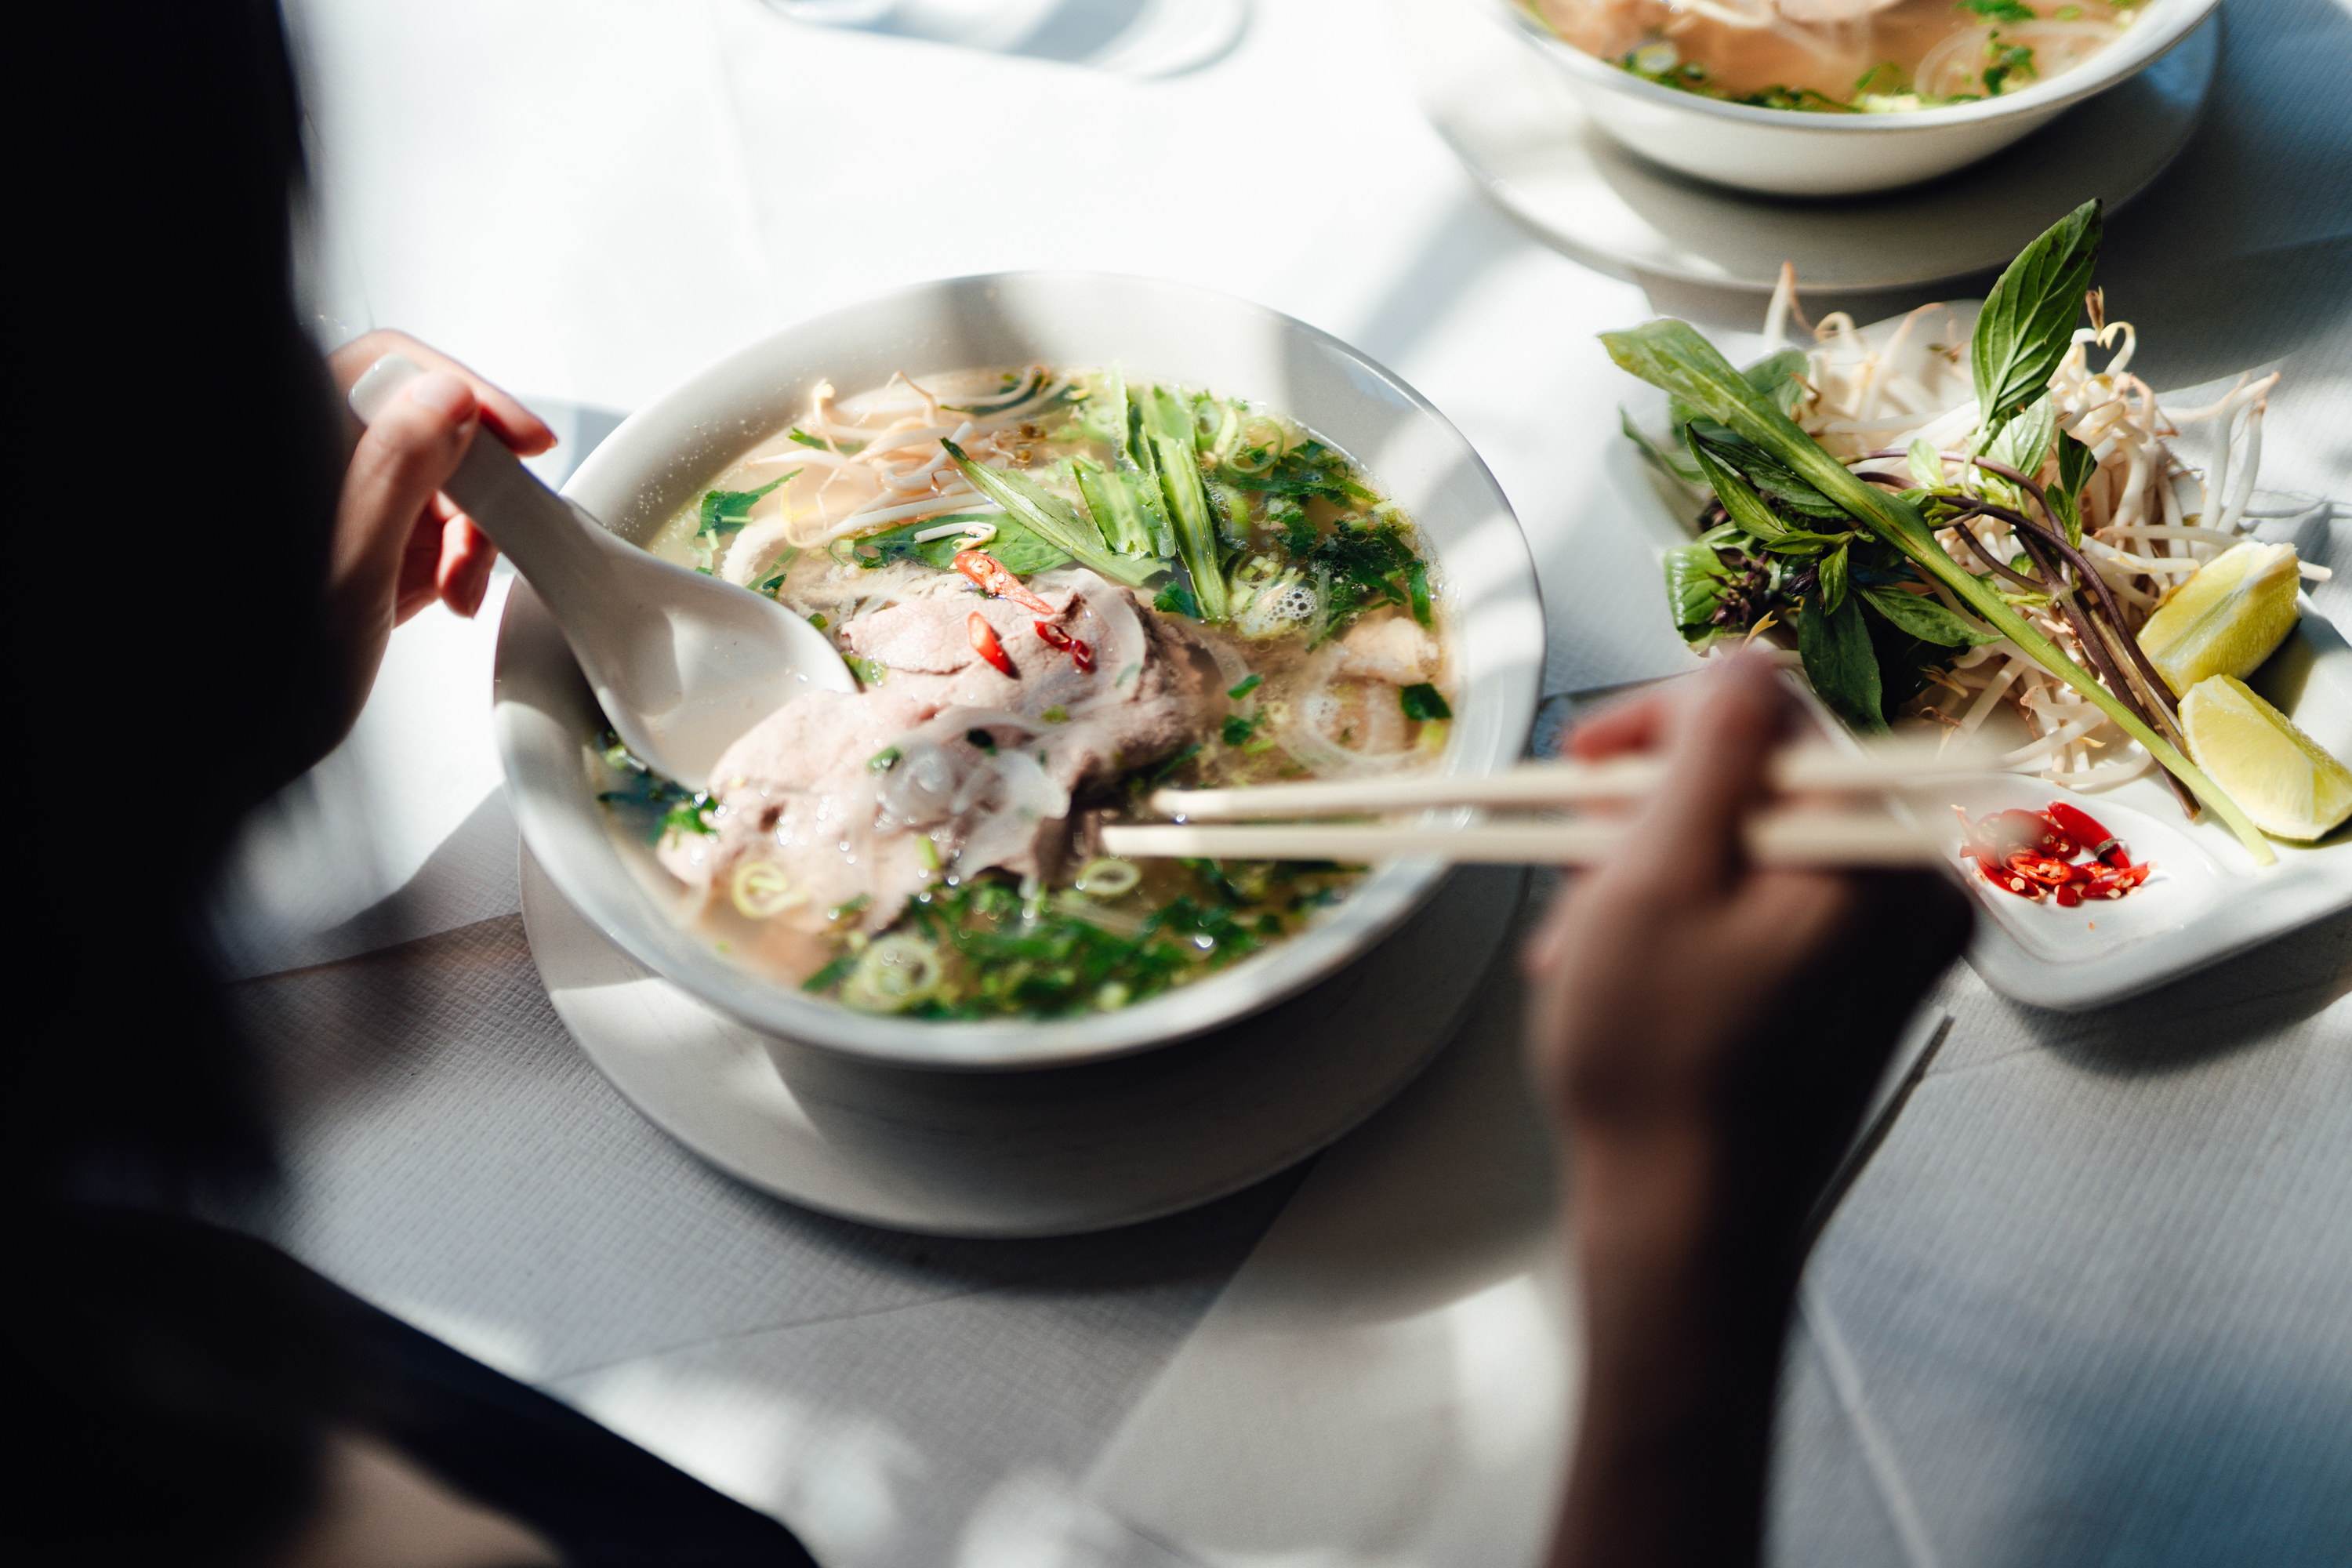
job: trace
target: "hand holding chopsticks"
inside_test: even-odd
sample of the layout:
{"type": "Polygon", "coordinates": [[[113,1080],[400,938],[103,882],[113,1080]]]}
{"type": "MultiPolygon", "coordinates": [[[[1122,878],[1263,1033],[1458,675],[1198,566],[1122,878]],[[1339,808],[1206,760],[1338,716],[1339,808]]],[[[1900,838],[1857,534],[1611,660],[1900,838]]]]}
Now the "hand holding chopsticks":
{"type": "MultiPolygon", "coordinates": [[[[1408,775],[1351,780],[1318,780],[1221,790],[1160,790],[1150,798],[1153,808],[1178,819],[1171,824],[1111,826],[1104,830],[1105,851],[1119,856],[1359,860],[1403,856],[1437,856],[1459,863],[1589,864],[1608,856],[1623,837],[1628,819],[1613,816],[1572,820],[1511,818],[1459,826],[1420,823],[1303,823],[1295,819],[1466,806],[1547,807],[1639,800],[1655,793],[1668,778],[1665,759],[1646,755],[1620,755],[1598,763],[1531,763],[1491,775],[1408,775]]],[[[1760,864],[1891,867],[1937,864],[1943,857],[1935,841],[1883,811],[1846,808],[1764,810],[1748,818],[1748,852],[1760,864]]],[[[1769,764],[1770,782],[1782,794],[1874,795],[1942,776],[1987,771],[1990,763],[1974,748],[1938,749],[1934,742],[1886,742],[1854,752],[1816,743],[1784,748],[1769,764]]]]}

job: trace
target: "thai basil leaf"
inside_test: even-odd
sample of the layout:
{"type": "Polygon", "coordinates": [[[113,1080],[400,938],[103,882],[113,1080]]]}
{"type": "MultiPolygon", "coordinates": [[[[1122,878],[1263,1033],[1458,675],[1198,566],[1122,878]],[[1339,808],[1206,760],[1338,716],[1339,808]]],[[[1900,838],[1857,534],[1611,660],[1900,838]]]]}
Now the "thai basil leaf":
{"type": "Polygon", "coordinates": [[[1977,646],[1999,640],[1999,633],[1976,630],[1934,599],[1884,587],[1864,586],[1857,590],[1869,605],[1899,629],[1923,641],[1948,647],[1977,646]]]}
{"type": "Polygon", "coordinates": [[[1943,486],[1945,479],[1942,461],[1938,450],[1933,443],[1922,437],[1914,440],[1907,450],[1906,464],[1910,476],[1919,489],[1932,490],[1943,486]]]}
{"type": "Polygon", "coordinates": [[[1833,613],[1826,609],[1818,598],[1808,598],[1798,619],[1800,651],[1808,678],[1819,697],[1843,721],[1856,731],[1875,731],[1887,728],[1881,710],[1882,690],[1879,668],[1859,599],[1849,599],[1833,613]]]}
{"type": "Polygon", "coordinates": [[[2080,547],[2083,524],[2080,500],[2083,489],[2097,468],[2097,458],[2090,447],[2062,430],[2057,438],[2058,483],[2049,491],[2053,510],[2057,511],[2072,544],[2080,547]]]}
{"type": "Polygon", "coordinates": [[[1667,595],[1678,628],[1689,641],[1717,631],[1712,619],[1721,601],[1721,590],[1728,574],[1716,550],[1706,543],[1696,543],[1666,551],[1662,562],[1667,595]]]}
{"type": "Polygon", "coordinates": [[[2082,205],[2028,246],[2002,273],[1987,298],[1976,325],[1969,353],[1984,435],[1996,435],[2027,402],[2041,395],[2067,350],[2095,268],[2104,228],[2100,203],[2095,198],[2082,205]]]}
{"type": "Polygon", "coordinates": [[[2032,478],[2037,473],[2048,453],[2051,442],[2057,432],[2057,415],[2052,395],[2046,391],[2004,426],[1987,449],[1985,455],[1992,460],[2003,463],[2032,478]]]}
{"type": "Polygon", "coordinates": [[[2096,470],[2098,460],[2092,447],[2069,433],[2061,432],[2057,454],[2061,487],[2076,497],[2096,470]]]}
{"type": "Polygon", "coordinates": [[[2071,544],[2079,548],[2082,540],[2083,523],[2078,496],[2053,487],[2047,493],[2051,510],[2071,544]]]}
{"type": "Polygon", "coordinates": [[[1818,564],[1817,571],[1824,607],[1834,616],[1845,601],[1848,578],[1850,547],[1848,542],[1841,542],[1836,548],[1823,554],[1818,564]]]}

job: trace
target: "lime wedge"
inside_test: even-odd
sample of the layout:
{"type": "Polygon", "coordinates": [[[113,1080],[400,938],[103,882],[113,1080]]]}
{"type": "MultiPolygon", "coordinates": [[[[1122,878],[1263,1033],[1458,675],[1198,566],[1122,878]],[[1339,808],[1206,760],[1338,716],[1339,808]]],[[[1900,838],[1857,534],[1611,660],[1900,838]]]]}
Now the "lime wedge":
{"type": "Polygon", "coordinates": [[[2294,546],[2249,541],[2235,545],[2205,564],[2163,600],[2139,632],[2139,646],[2178,695],[2218,674],[2242,678],[2251,675],[2282,642],[2297,620],[2298,559],[2294,546]]]}
{"type": "Polygon", "coordinates": [[[2193,759],[2264,832],[2294,840],[2315,840],[2352,816],[2352,768],[2326,752],[2290,720],[2235,678],[2218,674],[2194,686],[2180,703],[2179,717],[2193,759]]]}

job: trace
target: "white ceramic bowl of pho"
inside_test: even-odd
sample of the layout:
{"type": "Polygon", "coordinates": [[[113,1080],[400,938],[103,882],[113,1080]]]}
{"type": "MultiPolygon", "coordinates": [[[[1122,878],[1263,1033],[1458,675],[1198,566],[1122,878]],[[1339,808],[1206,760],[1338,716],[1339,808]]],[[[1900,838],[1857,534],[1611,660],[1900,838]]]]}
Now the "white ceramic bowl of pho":
{"type": "Polygon", "coordinates": [[[1595,124],[1622,145],[1657,163],[1715,184],[1786,196],[1839,196],[1894,189],[1930,180],[1986,158],[2077,104],[2144,71],[2205,20],[2219,0],[2157,0],[2111,5],[2106,0],[1678,0],[1672,6],[1620,0],[1533,0],[1558,26],[1546,24],[1525,0],[1491,0],[1530,47],[1552,64],[1595,124]],[[1811,110],[1742,103],[1792,79],[1836,100],[1811,110]],[[1922,40],[1936,37],[1908,69],[1881,57],[1903,53],[1902,37],[1922,40]],[[1701,72],[1724,96],[1665,84],[1701,72]],[[1888,40],[1869,37],[1872,26],[1897,34],[1888,40]]]}
{"type": "MultiPolygon", "coordinates": [[[[798,698],[722,759],[710,782],[721,810],[666,816],[671,800],[601,749],[604,721],[563,642],[528,584],[518,584],[499,630],[494,725],[522,838],[563,897],[635,959],[707,1005],[769,1035],[897,1065],[961,1069],[1045,1068],[1118,1057],[1218,1029],[1331,976],[1401,924],[1437,886],[1441,864],[1402,858],[1353,876],[1286,867],[1218,883],[1177,861],[1103,865],[1087,839],[1107,815],[1133,810],[1140,778],[1209,784],[1412,768],[1481,774],[1522,755],[1538,694],[1544,622],[1526,542],[1497,484],[1454,426],[1401,380],[1328,334],[1247,301],[1164,282],[1087,273],[1011,273],[924,284],[788,328],[712,365],[627,419],[580,468],[566,490],[622,536],[764,590],[824,621],[867,685],[798,698]],[[1150,497],[1148,418],[1189,406],[1202,487],[1223,530],[1228,616],[1217,624],[1155,607],[1162,577],[1125,587],[1080,565],[1038,566],[1038,540],[983,504],[947,509],[999,526],[992,549],[1047,612],[942,570],[985,529],[898,517],[877,533],[869,514],[928,494],[959,485],[931,420],[960,434],[966,458],[1070,490],[1087,455],[1150,497]],[[1132,450],[1087,445],[1086,431],[1111,428],[1114,366],[1132,450]],[[755,502],[703,500],[790,471],[801,475],[755,502]],[[1032,921],[1056,947],[1033,962],[1013,942],[1032,921]]],[[[1103,566],[1116,571],[1170,536],[1139,512],[1140,548],[1103,566]]]]}

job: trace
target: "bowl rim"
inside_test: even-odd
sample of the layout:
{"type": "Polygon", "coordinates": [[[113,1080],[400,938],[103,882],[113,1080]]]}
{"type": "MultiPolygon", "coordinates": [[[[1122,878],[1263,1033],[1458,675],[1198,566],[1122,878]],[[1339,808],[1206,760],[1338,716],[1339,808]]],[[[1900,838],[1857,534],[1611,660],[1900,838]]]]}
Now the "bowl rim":
{"type": "MultiPolygon", "coordinates": [[[[690,942],[665,942],[641,925],[652,904],[642,889],[632,889],[644,912],[604,895],[606,879],[577,875],[561,849],[553,817],[569,814],[551,799],[518,785],[519,760],[531,754],[530,720],[493,724],[511,803],[525,841],[563,897],[633,958],[700,1003],[761,1032],[855,1058],[937,1071],[1021,1071],[1080,1065],[1153,1051],[1256,1014],[1346,970],[1435,892],[1444,866],[1418,858],[1382,863],[1324,921],[1215,974],[1115,1012],[1072,1018],[929,1022],[856,1013],[836,1004],[803,997],[690,942]],[[1256,984],[1239,1003],[1226,996],[1237,980],[1256,984]]],[[[1336,336],[1267,306],[1213,289],[1133,274],[1059,269],[1021,269],[921,281],[782,326],[688,374],[626,418],[572,473],[563,490],[611,520],[634,510],[597,495],[636,473],[675,459],[629,450],[661,425],[710,416],[701,401],[732,379],[792,374],[766,369],[791,340],[975,290],[1027,289],[1032,297],[1076,285],[1134,291],[1137,306],[1180,294],[1202,307],[1270,325],[1276,335],[1318,349],[1339,363],[1362,395],[1402,406],[1402,426],[1433,430],[1475,489],[1480,513],[1508,522],[1507,593],[1542,625],[1540,590],[1529,546],[1499,482],[1459,429],[1410,384],[1336,336]]],[[[1540,633],[1532,665],[1498,668],[1492,679],[1500,722],[1489,744],[1497,755],[1461,758],[1465,772],[1504,765],[1525,745],[1540,692],[1540,633]]],[[[494,704],[506,708],[508,679],[527,651],[517,626],[546,614],[526,583],[518,583],[499,628],[494,704]]],[[[1482,552],[1504,543],[1481,536],[1482,552]]]]}
{"type": "Polygon", "coordinates": [[[2116,44],[2082,66],[2039,81],[2024,90],[1971,103],[1879,113],[1843,115],[1738,104],[1659,86],[1574,47],[1552,32],[1525,0],[1489,0],[1527,44],[1588,85],[1701,117],[1822,135],[1917,135],[2059,109],[2097,93],[2144,69],[2178,45],[2218,7],[2221,0],[2148,0],[2137,21],[2116,44]]]}

